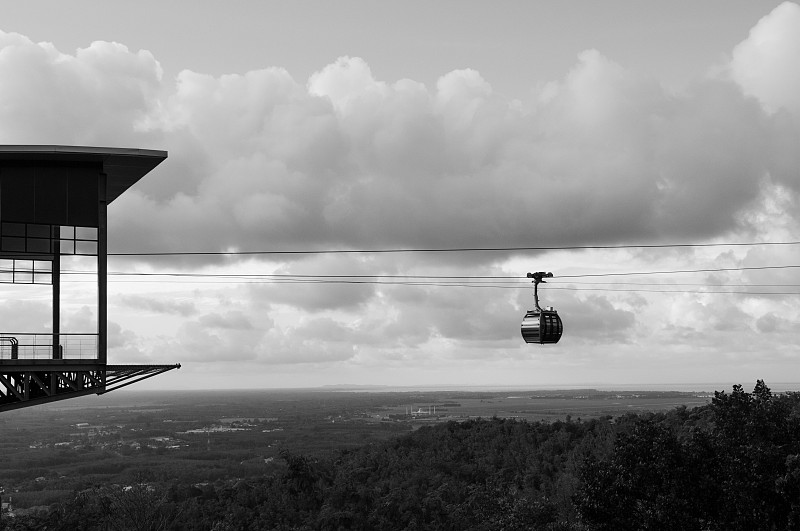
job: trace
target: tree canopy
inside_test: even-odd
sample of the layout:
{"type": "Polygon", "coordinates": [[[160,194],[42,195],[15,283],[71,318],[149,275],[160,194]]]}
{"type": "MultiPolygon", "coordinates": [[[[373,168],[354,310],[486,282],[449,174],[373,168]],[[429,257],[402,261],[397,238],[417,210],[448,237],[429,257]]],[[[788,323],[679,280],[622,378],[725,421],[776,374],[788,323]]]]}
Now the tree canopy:
{"type": "Polygon", "coordinates": [[[584,421],[531,422],[494,418],[436,424],[390,439],[339,452],[334,458],[320,458],[283,449],[280,470],[255,479],[186,485],[177,480],[128,486],[98,485],[78,491],[68,502],[56,504],[40,515],[0,520],[0,529],[131,530],[135,529],[216,530],[396,529],[485,530],[543,529],[548,530],[738,530],[800,529],[800,393],[774,394],[760,379],[751,394],[738,385],[729,392],[716,392],[710,404],[692,409],[681,407],[662,413],[629,414],[584,421]]]}

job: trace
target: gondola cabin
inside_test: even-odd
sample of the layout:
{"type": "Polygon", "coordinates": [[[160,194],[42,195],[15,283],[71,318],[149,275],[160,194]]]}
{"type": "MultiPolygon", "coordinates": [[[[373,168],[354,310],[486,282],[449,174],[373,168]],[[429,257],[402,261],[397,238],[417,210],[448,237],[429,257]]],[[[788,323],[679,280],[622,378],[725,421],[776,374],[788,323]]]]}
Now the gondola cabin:
{"type": "Polygon", "coordinates": [[[553,274],[549,272],[538,272],[534,273],[528,273],[527,277],[533,279],[534,287],[534,295],[535,309],[527,311],[523,319],[521,327],[521,334],[526,343],[551,344],[555,344],[560,340],[563,330],[563,324],[557,312],[551,307],[541,308],[539,304],[538,289],[538,285],[545,282],[544,278],[552,278],[553,274]]]}
{"type": "Polygon", "coordinates": [[[555,344],[560,340],[563,330],[563,324],[556,310],[551,307],[544,309],[536,309],[528,311],[523,319],[521,327],[521,334],[526,343],[551,344],[555,344]]]}

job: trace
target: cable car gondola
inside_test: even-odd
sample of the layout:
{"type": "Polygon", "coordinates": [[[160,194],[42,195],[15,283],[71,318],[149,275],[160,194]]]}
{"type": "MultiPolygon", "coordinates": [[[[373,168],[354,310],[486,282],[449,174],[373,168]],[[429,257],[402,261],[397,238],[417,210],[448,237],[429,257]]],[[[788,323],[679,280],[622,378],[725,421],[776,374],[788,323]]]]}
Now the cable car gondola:
{"type": "Polygon", "coordinates": [[[560,340],[563,330],[563,324],[556,310],[551,307],[543,309],[539,306],[538,291],[538,283],[545,282],[542,278],[550,278],[554,275],[551,273],[537,272],[537,273],[527,273],[528,278],[533,278],[534,286],[535,309],[527,311],[523,319],[521,327],[521,334],[526,343],[551,344],[555,344],[560,340]]]}

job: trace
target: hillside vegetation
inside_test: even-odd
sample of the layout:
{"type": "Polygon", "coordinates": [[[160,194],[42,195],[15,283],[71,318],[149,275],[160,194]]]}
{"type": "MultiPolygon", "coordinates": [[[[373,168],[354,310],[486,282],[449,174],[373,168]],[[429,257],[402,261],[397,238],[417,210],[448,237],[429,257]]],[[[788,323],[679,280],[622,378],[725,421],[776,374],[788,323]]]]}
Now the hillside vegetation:
{"type": "Polygon", "coordinates": [[[634,414],[580,421],[534,422],[510,419],[477,419],[426,426],[409,433],[339,452],[333,457],[314,457],[283,448],[276,469],[259,477],[188,485],[180,481],[142,482],[131,486],[97,485],[74,492],[67,501],[53,504],[38,514],[0,520],[0,529],[55,529],[298,530],[375,529],[509,530],[520,529],[575,530],[681,529],[685,530],[800,529],[800,393],[774,395],[761,380],[750,394],[737,385],[729,392],[717,392],[709,405],[693,408],[679,407],[667,412],[634,414]]]}

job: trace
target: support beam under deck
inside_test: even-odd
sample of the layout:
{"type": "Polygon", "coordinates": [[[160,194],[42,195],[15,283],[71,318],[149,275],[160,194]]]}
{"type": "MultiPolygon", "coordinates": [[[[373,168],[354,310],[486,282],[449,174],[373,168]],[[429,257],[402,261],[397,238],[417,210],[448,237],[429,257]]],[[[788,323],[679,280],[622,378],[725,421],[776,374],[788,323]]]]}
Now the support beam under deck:
{"type": "Polygon", "coordinates": [[[22,362],[14,364],[4,363],[0,368],[0,412],[77,397],[92,394],[103,394],[174,369],[180,368],[180,364],[172,365],[109,365],[85,362],[73,363],[38,363],[22,362]]]}

